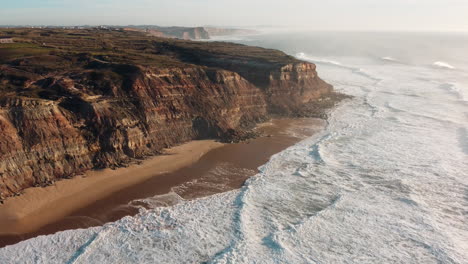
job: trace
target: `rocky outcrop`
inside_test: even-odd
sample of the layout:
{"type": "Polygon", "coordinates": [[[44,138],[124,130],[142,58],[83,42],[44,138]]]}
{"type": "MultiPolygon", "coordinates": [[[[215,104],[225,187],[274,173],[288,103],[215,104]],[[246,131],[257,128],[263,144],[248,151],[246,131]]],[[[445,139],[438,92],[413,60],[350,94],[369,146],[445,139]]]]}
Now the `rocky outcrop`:
{"type": "Polygon", "coordinates": [[[1,66],[0,81],[0,199],[11,196],[28,187],[47,185],[58,179],[70,177],[94,168],[117,167],[124,166],[133,160],[157,154],[164,148],[195,139],[214,138],[230,142],[244,137],[255,124],[274,115],[302,116],[308,105],[313,105],[333,93],[332,88],[317,76],[315,65],[295,60],[283,54],[280,61],[276,52],[261,49],[265,56],[248,56],[249,52],[257,55],[259,50],[249,50],[247,46],[231,45],[218,52],[218,46],[188,42],[160,43],[148,42],[166,64],[168,56],[181,62],[176,66],[162,66],[161,62],[145,65],[143,59],[133,57],[123,62],[117,62],[121,57],[111,60],[107,57],[80,53],[67,53],[15,60],[1,66]],[[238,49],[244,49],[245,56],[236,55],[238,49]],[[65,69],[57,69],[57,64],[68,65],[65,69]]]}

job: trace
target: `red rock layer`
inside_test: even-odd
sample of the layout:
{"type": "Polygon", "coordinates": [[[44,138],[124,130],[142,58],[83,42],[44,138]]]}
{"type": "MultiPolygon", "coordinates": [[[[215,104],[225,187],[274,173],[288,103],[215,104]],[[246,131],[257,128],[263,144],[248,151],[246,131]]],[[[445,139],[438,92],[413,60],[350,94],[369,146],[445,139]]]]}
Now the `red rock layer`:
{"type": "Polygon", "coordinates": [[[195,67],[165,69],[123,65],[124,69],[103,69],[64,74],[43,79],[26,80],[27,85],[41,86],[49,94],[37,98],[7,95],[0,98],[0,194],[1,198],[8,197],[28,187],[48,184],[59,178],[70,177],[93,168],[123,166],[132,160],[159,153],[164,148],[197,138],[217,138],[228,140],[242,135],[246,129],[274,114],[290,115],[308,103],[312,103],[323,95],[331,92],[332,88],[318,77],[313,64],[300,62],[256,73],[240,74],[233,71],[194,66],[195,67]],[[254,86],[256,76],[268,82],[262,86],[254,86]],[[241,74],[251,79],[242,78],[241,74]]]}

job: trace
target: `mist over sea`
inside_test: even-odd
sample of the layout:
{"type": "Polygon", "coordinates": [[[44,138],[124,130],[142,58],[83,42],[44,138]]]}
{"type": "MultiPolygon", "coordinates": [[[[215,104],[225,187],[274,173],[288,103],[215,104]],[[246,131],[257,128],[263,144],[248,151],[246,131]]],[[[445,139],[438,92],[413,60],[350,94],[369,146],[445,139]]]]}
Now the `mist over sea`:
{"type": "Polygon", "coordinates": [[[273,33],[230,39],[240,43],[278,49],[304,60],[316,63],[320,77],[333,85],[337,91],[354,96],[332,111],[325,130],[272,157],[257,176],[250,179],[242,189],[192,201],[182,201],[171,207],[144,210],[138,215],[99,227],[67,231],[49,236],[38,237],[0,250],[0,263],[468,263],[468,34],[442,33],[397,33],[296,32],[292,33],[273,33]]]}

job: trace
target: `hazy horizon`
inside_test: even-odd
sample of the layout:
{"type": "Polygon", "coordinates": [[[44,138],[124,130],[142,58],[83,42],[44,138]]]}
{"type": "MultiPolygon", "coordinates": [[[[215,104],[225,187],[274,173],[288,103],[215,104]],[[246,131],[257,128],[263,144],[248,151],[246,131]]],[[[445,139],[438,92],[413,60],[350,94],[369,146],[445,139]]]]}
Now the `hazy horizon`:
{"type": "Polygon", "coordinates": [[[468,22],[466,18],[468,11],[468,1],[460,0],[356,0],[352,2],[343,0],[318,1],[312,0],[269,1],[263,0],[240,0],[235,2],[223,0],[203,0],[199,1],[177,0],[136,0],[131,2],[120,0],[83,0],[79,2],[68,0],[15,0],[17,1],[4,3],[0,12],[0,25],[14,25],[18,26],[35,25],[64,26],[89,25],[149,25],[172,26],[226,26],[249,27],[264,25],[273,27],[294,28],[323,31],[468,31],[468,22]]]}

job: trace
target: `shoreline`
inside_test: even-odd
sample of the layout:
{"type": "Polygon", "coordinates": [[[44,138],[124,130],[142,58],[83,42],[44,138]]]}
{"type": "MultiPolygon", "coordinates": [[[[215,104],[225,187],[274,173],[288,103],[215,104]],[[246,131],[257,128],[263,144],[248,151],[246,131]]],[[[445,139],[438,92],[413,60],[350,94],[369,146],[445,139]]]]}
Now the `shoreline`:
{"type": "Polygon", "coordinates": [[[176,192],[179,197],[189,200],[240,188],[246,179],[258,173],[258,167],[266,163],[271,156],[307,137],[312,135],[325,126],[322,119],[304,118],[302,119],[275,119],[267,123],[259,124],[256,129],[265,135],[245,142],[230,144],[219,143],[213,140],[192,141],[166,150],[163,155],[151,157],[138,164],[133,164],[126,168],[91,171],[82,176],[58,181],[53,186],[29,188],[20,196],[9,198],[0,208],[0,247],[16,243],[36,236],[50,234],[64,230],[91,227],[115,221],[125,216],[138,214],[138,207],[151,207],[140,200],[176,192]]]}
{"type": "Polygon", "coordinates": [[[210,150],[223,146],[225,144],[212,140],[202,140],[198,141],[192,141],[165,150],[162,155],[150,157],[139,164],[132,164],[126,168],[95,170],[86,172],[85,174],[71,179],[63,179],[50,186],[44,187],[34,187],[25,189],[22,195],[8,198],[0,208],[0,235],[30,232],[48,223],[47,219],[54,219],[66,216],[82,206],[103,198],[125,187],[139,183],[151,178],[189,165],[195,162],[210,150]],[[23,223],[24,218],[29,218],[38,214],[43,215],[34,222],[23,223]],[[63,203],[64,199],[68,202],[63,203]]]}

